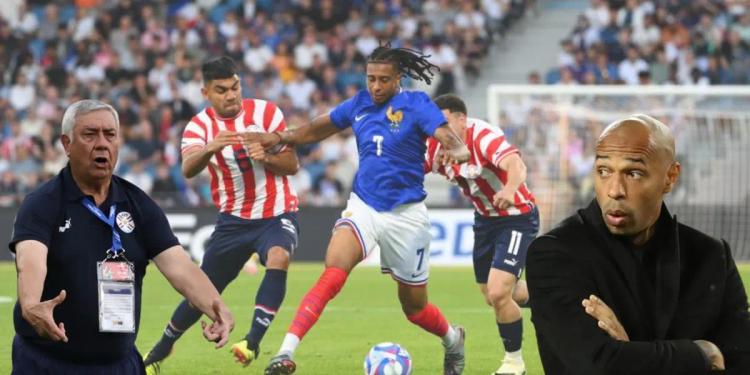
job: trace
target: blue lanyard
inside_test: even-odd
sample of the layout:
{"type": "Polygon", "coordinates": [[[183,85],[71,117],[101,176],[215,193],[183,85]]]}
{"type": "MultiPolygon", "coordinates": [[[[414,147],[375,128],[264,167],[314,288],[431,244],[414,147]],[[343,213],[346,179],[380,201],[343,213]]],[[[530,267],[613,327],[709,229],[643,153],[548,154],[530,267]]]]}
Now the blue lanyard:
{"type": "Polygon", "coordinates": [[[87,197],[85,197],[82,202],[86,208],[112,229],[112,247],[111,251],[113,256],[116,257],[124,251],[122,245],[120,236],[115,227],[115,218],[116,204],[113,203],[110,209],[109,217],[105,216],[103,212],[87,197]]]}

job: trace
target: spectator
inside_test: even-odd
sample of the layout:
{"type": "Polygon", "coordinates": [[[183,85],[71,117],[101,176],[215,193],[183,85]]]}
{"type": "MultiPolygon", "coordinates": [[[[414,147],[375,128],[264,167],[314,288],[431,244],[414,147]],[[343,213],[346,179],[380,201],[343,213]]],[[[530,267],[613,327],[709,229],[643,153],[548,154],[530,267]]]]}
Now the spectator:
{"type": "Polygon", "coordinates": [[[440,79],[434,94],[436,96],[457,91],[456,87],[454,69],[456,67],[458,57],[454,49],[444,40],[436,36],[427,48],[425,48],[425,55],[431,55],[429,60],[440,68],[440,79]]]}
{"type": "Polygon", "coordinates": [[[634,45],[635,44],[639,47],[645,49],[649,49],[658,44],[661,39],[661,31],[654,21],[653,15],[648,14],[644,16],[642,26],[638,27],[634,27],[632,37],[634,45]]]}
{"type": "Polygon", "coordinates": [[[151,197],[162,207],[173,207],[175,204],[176,193],[178,189],[171,176],[168,166],[164,164],[160,164],[156,169],[156,176],[153,180],[152,191],[151,197]]]}
{"type": "Polygon", "coordinates": [[[32,82],[30,82],[25,74],[20,74],[17,78],[16,82],[10,88],[8,95],[8,99],[12,108],[19,112],[24,112],[30,107],[35,100],[35,91],[32,82]]]}
{"type": "Polygon", "coordinates": [[[12,207],[16,206],[19,202],[19,191],[18,184],[14,172],[7,170],[0,172],[0,207],[12,207]]]}
{"type": "Polygon", "coordinates": [[[635,85],[639,84],[638,75],[641,71],[648,71],[649,67],[647,63],[640,57],[638,49],[634,45],[627,48],[627,59],[621,62],[618,67],[618,77],[628,85],[635,85]]]}
{"type": "Polygon", "coordinates": [[[306,76],[304,72],[298,71],[294,80],[286,85],[286,93],[292,100],[294,108],[301,110],[309,110],[311,107],[311,97],[316,88],[315,83],[306,76]]]}
{"type": "Polygon", "coordinates": [[[591,5],[584,13],[586,17],[591,23],[592,27],[595,29],[602,29],[608,25],[610,21],[610,12],[609,7],[606,0],[591,0],[591,5]]]}
{"type": "Polygon", "coordinates": [[[269,46],[262,43],[259,35],[249,30],[249,46],[245,50],[243,58],[243,61],[245,65],[252,73],[257,74],[266,70],[273,57],[273,52],[269,46]]]}
{"type": "Polygon", "coordinates": [[[375,48],[377,48],[379,44],[378,40],[375,38],[374,33],[372,28],[366,25],[361,31],[360,35],[356,40],[355,45],[358,53],[362,56],[369,56],[375,48]]]}
{"type": "Polygon", "coordinates": [[[323,175],[318,178],[313,185],[312,191],[314,195],[313,201],[313,205],[322,206],[338,206],[343,203],[344,191],[343,184],[336,178],[337,170],[337,165],[335,161],[329,161],[326,165],[323,175]]]}
{"type": "Polygon", "coordinates": [[[319,56],[323,62],[327,62],[328,58],[327,51],[325,45],[317,41],[314,31],[307,31],[304,36],[302,43],[296,46],[294,50],[294,58],[295,66],[300,69],[305,70],[311,67],[315,56],[319,56]]]}
{"type": "MultiPolygon", "coordinates": [[[[325,112],[344,96],[364,87],[364,54],[368,54],[381,40],[421,50],[432,47],[444,68],[443,91],[464,87],[462,69],[470,79],[477,79],[490,45],[486,29],[497,27],[507,28],[524,13],[519,11],[531,0],[482,0],[482,6],[439,0],[374,3],[361,7],[357,3],[301,0],[295,7],[281,2],[270,7],[254,1],[221,2],[224,12],[212,12],[220,4],[218,0],[169,3],[162,2],[81,0],[72,3],[19,1],[0,7],[0,11],[13,13],[10,25],[0,20],[0,66],[6,68],[0,76],[0,97],[1,163],[10,168],[18,144],[28,147],[30,158],[40,166],[37,176],[16,176],[19,194],[58,172],[65,154],[48,138],[57,136],[47,123],[60,123],[64,104],[89,96],[97,96],[117,104],[123,121],[123,143],[120,170],[127,171],[139,160],[149,171],[158,171],[161,165],[174,165],[175,158],[171,136],[180,133],[188,112],[203,107],[200,75],[196,73],[197,63],[209,56],[228,54],[242,60],[250,73],[242,83],[245,90],[275,101],[292,118],[325,112]],[[440,46],[431,42],[441,40],[440,46]]],[[[180,201],[186,204],[210,204],[211,198],[204,179],[187,186],[179,177],[180,201]]],[[[350,183],[355,159],[337,163],[338,178],[345,186],[350,183]]],[[[325,171],[319,150],[308,168],[313,176],[308,185],[325,171]]],[[[351,134],[333,148],[356,147],[351,134]]],[[[413,84],[405,79],[404,86],[413,84]]]]}
{"type": "Polygon", "coordinates": [[[126,180],[136,185],[147,194],[151,194],[154,183],[154,178],[149,173],[145,171],[145,167],[143,161],[137,160],[139,161],[134,162],[129,172],[128,172],[122,177],[126,180]]]}

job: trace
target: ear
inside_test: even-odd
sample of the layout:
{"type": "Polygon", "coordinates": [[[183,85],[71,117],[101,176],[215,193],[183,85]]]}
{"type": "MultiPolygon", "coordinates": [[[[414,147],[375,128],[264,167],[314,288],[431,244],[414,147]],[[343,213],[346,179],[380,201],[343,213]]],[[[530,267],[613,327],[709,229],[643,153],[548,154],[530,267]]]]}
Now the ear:
{"type": "Polygon", "coordinates": [[[201,94],[202,94],[204,99],[208,100],[208,85],[209,84],[205,83],[204,84],[201,88],[201,94]]]}
{"type": "Polygon", "coordinates": [[[60,140],[64,148],[66,156],[70,157],[70,144],[72,143],[72,139],[65,134],[60,135],[60,140]]]}
{"type": "Polygon", "coordinates": [[[664,194],[671,192],[677,181],[681,170],[681,166],[679,162],[675,161],[668,169],[666,178],[667,180],[663,192],[664,194]]]}

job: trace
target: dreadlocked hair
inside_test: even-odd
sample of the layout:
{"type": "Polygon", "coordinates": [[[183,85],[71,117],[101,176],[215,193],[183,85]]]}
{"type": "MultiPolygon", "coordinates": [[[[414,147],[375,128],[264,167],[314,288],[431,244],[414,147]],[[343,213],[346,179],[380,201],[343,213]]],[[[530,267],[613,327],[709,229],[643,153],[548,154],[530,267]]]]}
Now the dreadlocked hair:
{"type": "Polygon", "coordinates": [[[377,47],[368,58],[368,63],[388,63],[393,64],[400,73],[406,75],[411,78],[431,84],[434,74],[433,69],[441,70],[426,59],[432,55],[423,55],[420,51],[407,48],[391,48],[389,42],[388,44],[377,47]]]}

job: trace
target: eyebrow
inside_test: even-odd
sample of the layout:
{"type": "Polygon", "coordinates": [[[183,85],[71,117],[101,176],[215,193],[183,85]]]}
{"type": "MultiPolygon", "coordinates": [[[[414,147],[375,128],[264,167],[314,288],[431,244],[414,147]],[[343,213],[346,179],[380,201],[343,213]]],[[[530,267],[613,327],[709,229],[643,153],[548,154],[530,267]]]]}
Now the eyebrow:
{"type": "MultiPolygon", "coordinates": [[[[633,163],[638,163],[643,165],[646,166],[646,163],[644,159],[639,157],[634,157],[636,158],[625,158],[625,160],[626,160],[633,163]]],[[[596,154],[595,159],[596,160],[603,159],[607,160],[611,158],[610,157],[605,155],[596,154]]]]}
{"type": "Polygon", "coordinates": [[[221,85],[217,84],[215,87],[218,89],[221,89],[226,90],[230,88],[236,88],[240,81],[237,79],[228,87],[221,85]]]}

